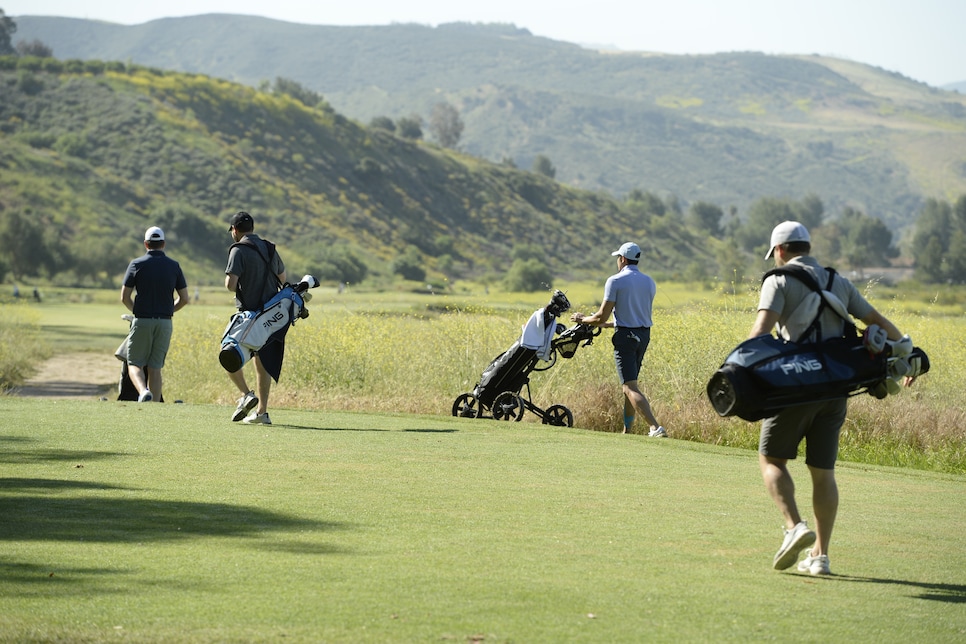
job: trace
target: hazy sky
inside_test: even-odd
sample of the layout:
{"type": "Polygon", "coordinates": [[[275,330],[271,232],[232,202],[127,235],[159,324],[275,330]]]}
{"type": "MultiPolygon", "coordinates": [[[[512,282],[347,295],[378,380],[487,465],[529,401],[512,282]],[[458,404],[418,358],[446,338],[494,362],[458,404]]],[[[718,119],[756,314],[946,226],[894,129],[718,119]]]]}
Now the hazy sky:
{"type": "Polygon", "coordinates": [[[433,25],[454,21],[512,23],[540,36],[582,44],[612,45],[621,49],[680,54],[712,53],[730,51],[759,51],[772,54],[825,54],[873,65],[937,86],[966,80],[966,0],[581,0],[203,0],[166,0],[158,3],[139,0],[0,0],[0,7],[8,16],[45,15],[96,19],[125,24],[137,24],[164,17],[220,13],[257,15],[293,22],[326,25],[386,25],[394,22],[433,25]]]}

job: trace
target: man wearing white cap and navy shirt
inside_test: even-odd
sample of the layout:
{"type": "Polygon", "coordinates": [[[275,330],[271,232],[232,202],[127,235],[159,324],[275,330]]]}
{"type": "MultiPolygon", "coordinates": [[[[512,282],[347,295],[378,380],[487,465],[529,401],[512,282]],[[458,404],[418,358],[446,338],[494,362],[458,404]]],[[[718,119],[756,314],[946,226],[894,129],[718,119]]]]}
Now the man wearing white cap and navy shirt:
{"type": "MultiPolygon", "coordinates": [[[[797,565],[797,570],[814,575],[830,575],[828,548],[839,505],[839,495],[834,471],[839,445],[839,434],[847,414],[847,398],[840,398],[789,407],[762,421],[759,444],[759,466],[766,488],[783,516],[783,541],[773,560],[773,568],[783,570],[797,565]],[[812,531],[802,518],[796,504],[794,484],[786,463],[796,458],[800,443],[805,440],[805,462],[812,480],[812,504],[816,530],[812,531]],[[807,556],[799,563],[801,551],[808,549],[807,556]]],[[[838,306],[831,297],[824,296],[831,304],[820,313],[817,326],[797,324],[798,310],[815,291],[799,279],[785,274],[769,274],[762,283],[756,320],[749,334],[749,339],[768,334],[775,328],[785,340],[800,343],[842,337],[845,330],[845,319],[832,309],[838,306]]],[[[867,301],[850,281],[823,268],[811,255],[810,234],[803,224],[795,221],[784,221],[773,229],[765,259],[774,258],[775,267],[790,265],[802,268],[825,290],[830,291],[850,316],[885,330],[889,340],[900,341],[905,339],[897,328],[867,301]]]]}
{"type": "Polygon", "coordinates": [[[640,247],[636,243],[627,242],[611,254],[617,258],[619,272],[609,277],[605,284],[603,301],[598,311],[591,315],[572,313],[571,320],[579,323],[603,327],[616,327],[612,339],[616,364],[624,396],[624,434],[632,429],[636,411],[640,412],[650,426],[648,435],[654,437],[667,437],[666,431],[658,422],[645,395],[640,390],[638,382],[641,365],[650,340],[650,331],[652,324],[652,307],[657,285],[650,276],[640,272],[638,265],[641,255],[640,247]],[[614,323],[608,321],[613,312],[614,323]]]}
{"type": "Polygon", "coordinates": [[[178,262],[164,255],[165,237],[161,228],[153,226],[146,230],[144,237],[145,254],[130,263],[125,275],[121,292],[121,301],[134,315],[127,343],[127,360],[129,377],[139,393],[138,402],[162,401],[162,371],[172,335],[172,315],[188,304],[189,298],[186,280],[178,262]],[[148,369],[147,378],[141,369],[148,369]],[[137,296],[132,300],[134,291],[137,296]]]}

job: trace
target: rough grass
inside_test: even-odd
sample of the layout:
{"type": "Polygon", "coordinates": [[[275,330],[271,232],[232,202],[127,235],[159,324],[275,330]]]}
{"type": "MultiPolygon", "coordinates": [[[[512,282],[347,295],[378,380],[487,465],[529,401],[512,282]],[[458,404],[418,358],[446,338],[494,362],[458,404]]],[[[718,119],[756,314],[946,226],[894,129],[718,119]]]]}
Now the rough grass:
{"type": "MultiPolygon", "coordinates": [[[[447,415],[458,395],[472,390],[484,367],[515,340],[530,312],[522,302],[515,308],[478,307],[468,312],[465,307],[379,311],[330,303],[309,305],[314,314],[291,329],[281,384],[273,390],[271,406],[447,415]]],[[[854,398],[842,443],[843,460],[959,472],[966,471],[966,423],[962,422],[966,402],[961,383],[966,381],[966,336],[963,318],[925,313],[919,303],[911,314],[908,304],[886,299],[877,304],[932,357],[933,371],[899,395],[880,402],[864,395],[854,398]]],[[[708,404],[704,390],[708,379],[734,345],[744,339],[753,319],[753,295],[745,294],[712,301],[692,297],[679,304],[659,306],[641,381],[660,420],[674,437],[713,444],[753,449],[757,444],[757,425],[738,420],[719,418],[708,404]]],[[[560,360],[552,370],[531,374],[532,402],[543,408],[562,403],[573,411],[577,427],[607,432],[621,431],[622,404],[607,330],[590,347],[582,348],[572,360],[560,360]]],[[[216,361],[216,344],[228,315],[211,312],[179,323],[166,374],[178,398],[227,404],[236,397],[216,361]]],[[[584,311],[596,309],[596,302],[574,303],[584,311]]],[[[524,422],[539,422],[535,415],[525,414],[524,422]]],[[[639,419],[635,432],[646,431],[639,419]]]]}
{"type": "Polygon", "coordinates": [[[0,318],[0,392],[22,384],[32,374],[38,363],[50,355],[51,349],[42,336],[39,314],[27,304],[16,302],[0,304],[2,311],[0,318]]]}
{"type": "MultiPolygon", "coordinates": [[[[401,291],[336,293],[334,289],[316,289],[310,317],[291,328],[282,380],[272,391],[271,407],[449,415],[456,396],[472,390],[485,366],[514,341],[532,310],[546,303],[547,294],[485,294],[465,284],[445,297],[401,291]]],[[[864,395],[852,399],[850,415],[842,436],[842,460],[952,472],[966,472],[966,392],[966,320],[961,315],[964,290],[906,283],[894,288],[871,282],[863,287],[868,297],[929,353],[932,371],[898,396],[879,401],[864,395]]],[[[699,286],[661,282],[654,328],[641,379],[659,418],[673,437],[717,445],[756,449],[758,425],[716,416],[705,396],[709,376],[750,327],[758,294],[747,284],[699,286]]],[[[232,405],[237,395],[217,361],[218,342],[231,311],[229,294],[220,289],[203,290],[201,305],[193,304],[176,317],[174,341],[165,371],[165,398],[232,405]]],[[[622,405],[607,330],[592,345],[531,378],[532,401],[543,409],[559,403],[572,409],[577,427],[604,432],[621,431],[622,405]]],[[[116,292],[62,293],[31,309],[43,316],[35,322],[45,343],[112,352],[125,332],[116,292]]],[[[591,311],[598,307],[602,284],[581,283],[565,286],[576,310],[591,311]]],[[[539,422],[535,415],[527,413],[523,422],[539,422]]],[[[644,430],[639,419],[635,432],[644,430]]]]}

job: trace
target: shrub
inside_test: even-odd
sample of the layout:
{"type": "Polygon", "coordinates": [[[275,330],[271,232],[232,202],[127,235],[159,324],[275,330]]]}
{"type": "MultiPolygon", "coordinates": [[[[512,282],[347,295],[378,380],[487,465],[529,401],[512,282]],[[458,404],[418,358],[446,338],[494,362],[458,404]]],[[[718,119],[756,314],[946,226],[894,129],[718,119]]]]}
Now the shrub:
{"type": "Polygon", "coordinates": [[[64,62],[55,58],[45,58],[43,61],[43,70],[48,73],[58,74],[63,72],[65,68],[64,62]]]}
{"type": "Polygon", "coordinates": [[[17,85],[17,89],[27,95],[35,95],[44,90],[44,83],[33,72],[26,69],[20,69],[18,73],[17,85]]]}
{"type": "Polygon", "coordinates": [[[377,116],[372,119],[369,124],[369,127],[375,129],[382,129],[390,132],[394,132],[396,128],[396,125],[391,118],[384,116],[377,116]]]}
{"type": "Polygon", "coordinates": [[[550,270],[546,264],[536,259],[522,260],[518,259],[514,261],[504,280],[505,288],[512,292],[532,292],[546,290],[552,287],[553,278],[550,270]]]}
{"type": "Polygon", "coordinates": [[[58,137],[52,148],[63,155],[84,158],[87,153],[88,142],[87,137],[84,133],[75,133],[71,132],[58,137]]]}
{"type": "Polygon", "coordinates": [[[401,276],[405,279],[415,281],[421,281],[425,280],[426,272],[422,264],[422,259],[418,249],[414,246],[409,246],[404,253],[395,259],[392,263],[392,272],[401,276]]]}

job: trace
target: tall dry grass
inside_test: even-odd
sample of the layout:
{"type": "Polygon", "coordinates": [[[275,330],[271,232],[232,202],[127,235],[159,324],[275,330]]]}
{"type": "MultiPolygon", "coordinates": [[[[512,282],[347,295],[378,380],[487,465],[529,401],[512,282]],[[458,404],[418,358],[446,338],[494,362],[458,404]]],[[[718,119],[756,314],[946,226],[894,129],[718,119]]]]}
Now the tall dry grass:
{"type": "MultiPolygon", "coordinates": [[[[417,314],[402,312],[381,313],[360,310],[322,311],[290,329],[282,380],[272,393],[271,406],[449,415],[456,396],[472,390],[489,361],[515,341],[530,312],[476,310],[472,312],[417,314]]],[[[963,384],[966,372],[966,322],[961,316],[931,315],[928,310],[909,314],[887,301],[878,306],[930,355],[933,370],[900,395],[880,401],[863,394],[852,399],[849,418],[843,431],[841,455],[844,460],[966,473],[966,429],[963,384]]],[[[710,376],[733,347],[745,338],[753,320],[754,297],[742,295],[715,305],[699,302],[658,310],[640,381],[657,415],[674,438],[752,449],[757,446],[758,426],[738,419],[717,417],[707,400],[704,389],[710,376]]],[[[598,431],[621,431],[623,403],[615,368],[608,329],[590,346],[582,349],[570,360],[560,359],[551,370],[531,374],[532,401],[541,408],[560,403],[573,411],[576,426],[598,431]]],[[[166,392],[186,400],[233,405],[237,395],[217,361],[218,344],[227,318],[211,316],[198,321],[180,321],[166,368],[166,392]]],[[[525,414],[524,422],[540,422],[534,414],[525,414]]],[[[647,430],[638,419],[636,432],[647,430]]]]}

